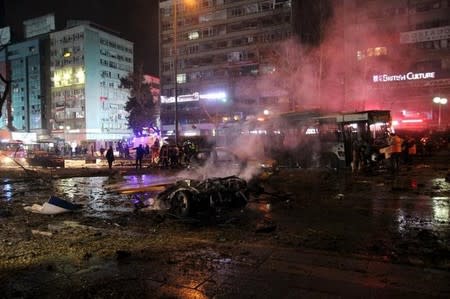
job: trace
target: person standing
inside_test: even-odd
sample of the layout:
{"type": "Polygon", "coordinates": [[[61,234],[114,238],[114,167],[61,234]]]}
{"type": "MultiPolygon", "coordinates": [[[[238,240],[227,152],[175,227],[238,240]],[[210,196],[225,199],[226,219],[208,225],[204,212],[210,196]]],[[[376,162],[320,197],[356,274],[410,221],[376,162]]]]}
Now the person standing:
{"type": "Polygon", "coordinates": [[[159,139],[156,139],[151,147],[151,164],[155,165],[157,164],[157,160],[159,155],[160,146],[159,139]]]}
{"type": "Polygon", "coordinates": [[[136,169],[138,169],[138,168],[142,169],[142,161],[145,153],[145,149],[143,147],[141,143],[136,149],[136,169]]]}
{"type": "Polygon", "coordinates": [[[169,149],[167,144],[163,144],[160,150],[159,156],[159,160],[162,168],[167,168],[169,165],[169,149]]]}
{"type": "Polygon", "coordinates": [[[352,159],[351,166],[353,175],[354,174],[358,174],[361,166],[360,164],[361,162],[361,145],[358,139],[356,137],[352,144],[352,159]]]}
{"type": "Polygon", "coordinates": [[[403,139],[401,138],[396,134],[395,133],[391,133],[390,135],[389,142],[391,154],[391,164],[392,170],[394,173],[399,171],[400,159],[400,157],[402,153],[402,147],[403,139]]]}
{"type": "Polygon", "coordinates": [[[112,146],[109,146],[109,147],[106,153],[106,157],[108,164],[109,169],[112,169],[112,166],[114,159],[115,161],[114,154],[112,146]]]}

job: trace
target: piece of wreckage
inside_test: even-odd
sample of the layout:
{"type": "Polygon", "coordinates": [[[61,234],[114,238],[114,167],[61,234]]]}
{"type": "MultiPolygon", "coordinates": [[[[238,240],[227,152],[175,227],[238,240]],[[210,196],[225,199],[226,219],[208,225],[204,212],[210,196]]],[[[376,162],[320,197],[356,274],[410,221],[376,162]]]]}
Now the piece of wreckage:
{"type": "Polygon", "coordinates": [[[123,188],[116,191],[123,194],[130,195],[132,202],[137,210],[156,210],[165,211],[178,217],[194,216],[202,212],[213,213],[218,209],[231,208],[242,208],[246,206],[249,198],[249,190],[247,181],[237,176],[229,176],[225,177],[219,177],[209,178],[202,180],[184,179],[178,180],[173,183],[157,183],[148,186],[137,188],[123,188]]]}

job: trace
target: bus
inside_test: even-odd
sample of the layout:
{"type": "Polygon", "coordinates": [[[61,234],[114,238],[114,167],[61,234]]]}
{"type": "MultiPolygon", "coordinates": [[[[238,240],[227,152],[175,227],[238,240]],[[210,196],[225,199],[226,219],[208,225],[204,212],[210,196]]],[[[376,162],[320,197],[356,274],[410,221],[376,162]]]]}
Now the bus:
{"type": "Polygon", "coordinates": [[[365,141],[376,154],[380,147],[386,146],[386,137],[391,128],[391,120],[390,111],[384,110],[376,110],[352,112],[326,113],[315,110],[313,111],[305,111],[284,113],[264,119],[248,121],[233,129],[234,135],[231,139],[237,140],[236,134],[248,134],[244,139],[246,144],[252,144],[252,154],[255,147],[267,157],[275,159],[280,166],[305,168],[318,167],[326,167],[338,169],[351,165],[354,140],[365,141]]]}

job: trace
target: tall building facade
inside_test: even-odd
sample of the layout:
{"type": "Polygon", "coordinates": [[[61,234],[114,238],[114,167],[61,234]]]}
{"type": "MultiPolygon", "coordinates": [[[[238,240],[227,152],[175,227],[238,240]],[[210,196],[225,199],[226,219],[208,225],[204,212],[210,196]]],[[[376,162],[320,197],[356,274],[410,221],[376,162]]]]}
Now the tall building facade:
{"type": "Polygon", "coordinates": [[[125,77],[133,70],[133,43],[88,22],[76,22],[68,25],[66,29],[50,33],[50,63],[51,85],[51,131],[53,136],[61,138],[72,144],[79,145],[83,143],[100,146],[129,137],[131,132],[128,128],[125,107],[129,94],[127,90],[120,88],[120,78],[125,77]]]}
{"type": "Polygon", "coordinates": [[[290,0],[249,0],[235,1],[231,0],[177,1],[169,0],[160,2],[160,66],[161,88],[161,118],[163,135],[175,134],[175,115],[177,114],[180,136],[204,135],[214,135],[219,125],[230,120],[242,120],[251,115],[261,114],[268,105],[280,109],[287,104],[286,94],[279,90],[256,90],[255,79],[262,74],[273,72],[274,68],[265,52],[275,45],[289,38],[292,33],[292,7],[290,0]],[[175,95],[177,95],[177,111],[175,114],[175,95]]]}
{"type": "MultiPolygon", "coordinates": [[[[15,43],[10,45],[0,52],[0,61],[6,62],[10,71],[6,72],[11,82],[10,94],[11,102],[12,124],[14,128],[20,131],[33,132],[39,135],[46,134],[49,114],[49,75],[48,70],[49,66],[48,55],[48,36],[44,36],[32,38],[22,42],[15,43]]],[[[6,104],[4,110],[4,119],[6,122],[6,104]]]]}
{"type": "Polygon", "coordinates": [[[345,75],[345,98],[348,108],[363,109],[381,108],[391,110],[395,121],[399,128],[436,128],[440,123],[443,129],[450,122],[448,105],[432,102],[435,97],[450,99],[450,0],[425,1],[421,0],[379,0],[375,1],[359,0],[344,0],[346,14],[345,23],[346,64],[345,75]]]}
{"type": "MultiPolygon", "coordinates": [[[[24,35],[25,39],[22,41],[11,40],[7,33],[6,36],[7,43],[0,41],[0,44],[6,44],[0,52],[0,70],[5,78],[11,82],[10,89],[6,102],[3,106],[1,123],[0,127],[4,127],[10,125],[16,130],[23,133],[27,140],[35,142],[39,137],[44,138],[48,137],[48,122],[50,114],[50,100],[49,51],[49,32],[54,29],[55,20],[53,14],[49,14],[44,16],[28,20],[23,23],[24,35]]],[[[0,40],[3,39],[5,32],[0,29],[0,40]]],[[[1,87],[4,91],[5,86],[1,87]]]]}

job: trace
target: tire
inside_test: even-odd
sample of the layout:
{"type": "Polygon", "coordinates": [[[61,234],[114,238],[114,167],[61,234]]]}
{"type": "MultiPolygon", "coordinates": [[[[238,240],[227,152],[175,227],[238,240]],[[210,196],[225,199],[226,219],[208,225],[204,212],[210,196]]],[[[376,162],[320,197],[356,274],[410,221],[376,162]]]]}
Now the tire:
{"type": "Polygon", "coordinates": [[[192,207],[191,194],[185,191],[177,191],[172,198],[170,211],[175,215],[179,217],[185,217],[191,215],[192,211],[192,207]]]}

